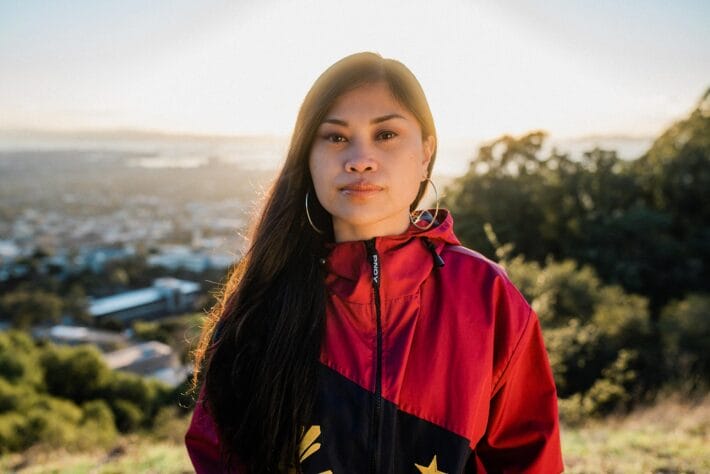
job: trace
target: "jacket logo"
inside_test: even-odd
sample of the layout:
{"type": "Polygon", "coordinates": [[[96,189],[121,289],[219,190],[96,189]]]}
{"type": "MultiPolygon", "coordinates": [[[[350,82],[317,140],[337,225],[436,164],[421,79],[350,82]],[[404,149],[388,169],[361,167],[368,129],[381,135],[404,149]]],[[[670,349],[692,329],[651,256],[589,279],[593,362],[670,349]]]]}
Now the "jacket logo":
{"type": "Polygon", "coordinates": [[[422,473],[427,474],[447,474],[442,471],[438,471],[437,461],[436,454],[428,466],[423,466],[415,463],[415,467],[422,473]]]}
{"type": "Polygon", "coordinates": [[[378,255],[373,253],[372,257],[373,277],[372,276],[373,282],[374,284],[378,285],[379,283],[379,276],[380,278],[379,271],[379,262],[378,255]]]}

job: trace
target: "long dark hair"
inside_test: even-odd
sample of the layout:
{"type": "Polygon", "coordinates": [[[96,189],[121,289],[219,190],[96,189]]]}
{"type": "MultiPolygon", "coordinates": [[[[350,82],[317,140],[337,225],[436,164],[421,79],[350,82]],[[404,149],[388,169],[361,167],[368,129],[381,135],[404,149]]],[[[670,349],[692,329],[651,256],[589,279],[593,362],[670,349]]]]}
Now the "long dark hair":
{"type": "MultiPolygon", "coordinates": [[[[315,82],[302,103],[291,139],[285,163],[268,194],[262,211],[255,221],[249,249],[230,274],[220,296],[205,323],[196,352],[194,383],[196,388],[203,378],[206,405],[216,424],[226,466],[235,457],[252,473],[282,472],[291,467],[299,467],[298,449],[303,427],[307,423],[315,402],[318,364],[325,323],[326,293],[322,260],[326,255],[325,242],[333,240],[331,217],[316,200],[308,164],[311,147],[317,129],[336,99],[344,93],[365,84],[380,82],[386,83],[394,97],[418,119],[423,137],[436,136],[432,115],[421,86],[409,69],[399,62],[370,52],[362,52],[345,57],[328,68],[315,82]],[[307,191],[311,216],[324,234],[317,233],[307,222],[304,206],[307,191]]],[[[411,209],[416,207],[425,190],[426,180],[420,188],[411,209]]],[[[427,170],[430,175],[436,154],[435,149],[427,170]]]]}

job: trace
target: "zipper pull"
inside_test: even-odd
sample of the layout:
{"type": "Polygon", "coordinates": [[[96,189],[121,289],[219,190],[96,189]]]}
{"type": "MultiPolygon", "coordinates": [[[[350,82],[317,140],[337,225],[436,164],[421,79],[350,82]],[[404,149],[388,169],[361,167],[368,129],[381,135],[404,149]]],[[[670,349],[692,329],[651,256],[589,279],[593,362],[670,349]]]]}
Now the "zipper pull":
{"type": "Polygon", "coordinates": [[[434,261],[434,265],[439,268],[444,267],[445,263],[442,257],[437,253],[434,245],[427,237],[423,237],[423,242],[430,252],[434,261]]]}

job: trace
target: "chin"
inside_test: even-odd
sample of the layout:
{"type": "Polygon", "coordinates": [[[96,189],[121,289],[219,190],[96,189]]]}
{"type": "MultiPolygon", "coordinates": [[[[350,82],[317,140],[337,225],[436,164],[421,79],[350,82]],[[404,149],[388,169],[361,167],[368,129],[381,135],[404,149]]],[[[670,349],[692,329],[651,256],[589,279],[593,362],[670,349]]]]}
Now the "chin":
{"type": "Polygon", "coordinates": [[[389,230],[400,226],[397,224],[401,221],[404,227],[407,220],[399,217],[402,212],[382,212],[382,209],[377,209],[367,210],[362,208],[345,213],[333,214],[333,222],[335,226],[336,220],[345,227],[353,229],[358,228],[372,230],[382,229],[385,233],[375,232],[379,235],[385,235],[389,230]]]}

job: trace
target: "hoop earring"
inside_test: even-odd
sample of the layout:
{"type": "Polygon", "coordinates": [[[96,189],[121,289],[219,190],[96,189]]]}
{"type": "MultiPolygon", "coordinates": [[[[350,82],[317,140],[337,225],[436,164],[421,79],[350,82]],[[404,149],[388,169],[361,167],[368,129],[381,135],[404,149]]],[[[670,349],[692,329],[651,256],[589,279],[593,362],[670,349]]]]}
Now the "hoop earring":
{"type": "Polygon", "coordinates": [[[323,234],[323,231],[318,228],[313,222],[310,215],[308,203],[309,194],[308,190],[305,196],[305,208],[307,219],[310,225],[317,233],[322,234],[323,234]]]}
{"type": "Polygon", "coordinates": [[[427,230],[433,226],[435,222],[438,215],[439,209],[439,197],[437,189],[433,181],[427,176],[426,181],[430,183],[435,193],[436,202],[435,213],[428,225],[424,227],[421,227],[416,224],[421,218],[426,211],[422,210],[419,211],[415,210],[409,214],[410,223],[416,227],[421,230],[427,230]]]}

